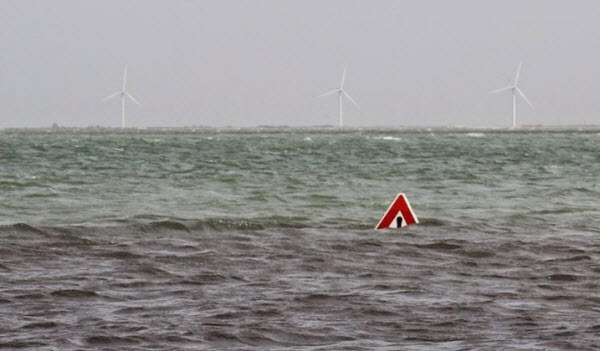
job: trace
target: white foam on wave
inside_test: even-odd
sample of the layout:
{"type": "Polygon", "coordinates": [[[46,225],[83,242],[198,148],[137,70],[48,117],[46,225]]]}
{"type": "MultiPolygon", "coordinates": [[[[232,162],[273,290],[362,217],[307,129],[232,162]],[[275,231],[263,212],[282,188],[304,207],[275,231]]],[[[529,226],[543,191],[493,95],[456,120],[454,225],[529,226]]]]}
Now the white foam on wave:
{"type": "Polygon", "coordinates": [[[401,141],[402,139],[398,137],[388,136],[377,136],[379,137],[375,137],[372,139],[382,140],[397,141],[401,141]]]}
{"type": "Polygon", "coordinates": [[[487,136],[483,133],[477,132],[471,132],[473,133],[469,133],[465,134],[469,137],[480,138],[487,136]]]}

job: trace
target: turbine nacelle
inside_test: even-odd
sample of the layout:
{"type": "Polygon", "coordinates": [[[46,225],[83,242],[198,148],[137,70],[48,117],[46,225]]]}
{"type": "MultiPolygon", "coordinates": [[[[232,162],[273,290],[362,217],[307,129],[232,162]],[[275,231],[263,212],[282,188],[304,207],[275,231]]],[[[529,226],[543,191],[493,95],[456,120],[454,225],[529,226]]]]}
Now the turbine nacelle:
{"type": "Polygon", "coordinates": [[[129,92],[125,91],[119,91],[110,95],[103,99],[103,101],[106,101],[114,97],[119,96],[123,98],[126,96],[132,101],[141,107],[141,103],[134,98],[129,92]]]}

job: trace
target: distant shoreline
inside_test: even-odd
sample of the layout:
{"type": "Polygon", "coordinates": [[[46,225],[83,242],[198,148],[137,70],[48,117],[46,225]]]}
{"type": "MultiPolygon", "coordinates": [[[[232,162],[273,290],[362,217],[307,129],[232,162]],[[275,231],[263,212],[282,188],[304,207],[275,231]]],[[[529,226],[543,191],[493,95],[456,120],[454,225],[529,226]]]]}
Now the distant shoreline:
{"type": "Polygon", "coordinates": [[[386,132],[401,132],[405,131],[420,132],[469,132],[474,131],[481,132],[485,131],[492,132],[509,132],[556,131],[600,131],[600,125],[524,125],[514,129],[507,127],[477,127],[455,126],[352,126],[340,128],[335,126],[305,126],[307,127],[276,126],[234,127],[235,126],[215,127],[200,126],[182,127],[132,127],[128,128],[92,126],[88,127],[64,127],[60,126],[44,127],[34,127],[0,128],[0,132],[59,132],[63,131],[100,132],[141,132],[145,131],[156,132],[272,132],[386,132]]]}

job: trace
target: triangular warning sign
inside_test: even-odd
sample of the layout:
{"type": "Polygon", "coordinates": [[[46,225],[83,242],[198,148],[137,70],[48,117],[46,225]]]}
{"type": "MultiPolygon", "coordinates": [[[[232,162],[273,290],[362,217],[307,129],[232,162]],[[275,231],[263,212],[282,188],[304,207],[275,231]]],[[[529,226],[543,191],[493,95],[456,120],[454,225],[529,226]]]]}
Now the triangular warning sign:
{"type": "Polygon", "coordinates": [[[397,228],[401,228],[412,224],[419,223],[417,218],[404,194],[400,193],[391,204],[375,228],[376,229],[397,228]]]}

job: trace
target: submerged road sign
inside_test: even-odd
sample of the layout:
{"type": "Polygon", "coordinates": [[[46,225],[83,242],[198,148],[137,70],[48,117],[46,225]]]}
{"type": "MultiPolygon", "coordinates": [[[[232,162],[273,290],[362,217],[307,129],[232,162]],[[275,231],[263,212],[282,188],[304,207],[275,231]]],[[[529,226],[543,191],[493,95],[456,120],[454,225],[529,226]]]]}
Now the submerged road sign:
{"type": "Polygon", "coordinates": [[[404,194],[400,193],[391,204],[375,228],[376,229],[397,228],[401,228],[412,224],[419,223],[417,218],[404,194]]]}

